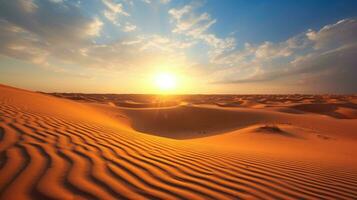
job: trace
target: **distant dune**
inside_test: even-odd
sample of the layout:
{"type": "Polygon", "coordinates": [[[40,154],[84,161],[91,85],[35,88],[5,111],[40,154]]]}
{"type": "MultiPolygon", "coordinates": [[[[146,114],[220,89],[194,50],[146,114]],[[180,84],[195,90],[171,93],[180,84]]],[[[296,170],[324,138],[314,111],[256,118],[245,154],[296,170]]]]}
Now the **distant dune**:
{"type": "Polygon", "coordinates": [[[213,199],[357,199],[357,131],[356,96],[314,95],[241,95],[177,96],[162,100],[154,96],[59,94],[51,95],[32,92],[0,85],[0,199],[213,199]]]}

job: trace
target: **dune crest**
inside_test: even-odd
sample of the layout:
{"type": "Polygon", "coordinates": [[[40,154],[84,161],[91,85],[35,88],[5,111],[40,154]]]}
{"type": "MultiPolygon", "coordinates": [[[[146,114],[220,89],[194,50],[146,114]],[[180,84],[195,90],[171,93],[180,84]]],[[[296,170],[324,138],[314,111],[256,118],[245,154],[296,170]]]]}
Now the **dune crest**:
{"type": "MultiPolygon", "coordinates": [[[[283,140],[288,144],[292,141],[316,141],[331,142],[314,137],[312,134],[303,135],[311,140],[296,140],[274,134],[261,134],[256,132],[256,127],[251,127],[257,116],[267,116],[264,111],[251,110],[239,111],[220,110],[202,107],[181,107],[171,110],[166,110],[174,120],[181,120],[177,112],[192,112],[196,115],[217,116],[233,126],[237,116],[247,120],[243,132],[235,132],[191,140],[176,140],[139,133],[124,124],[126,115],[139,120],[149,120],[153,113],[123,111],[124,117],[110,115],[101,108],[37,93],[0,86],[0,199],[157,199],[355,199],[357,195],[357,170],[355,166],[328,159],[321,163],[312,161],[303,157],[283,157],[278,154],[268,154],[263,151],[255,152],[244,149],[226,148],[220,140],[232,140],[234,134],[252,136],[261,142],[262,138],[277,141],[283,140]]],[[[350,133],[340,137],[337,133],[339,126],[352,126],[350,121],[343,121],[330,135],[343,141],[350,133]]],[[[278,125],[281,130],[288,132],[296,131],[295,127],[278,125]]],[[[353,159],[356,149],[352,149],[351,155],[344,157],[353,159]]],[[[294,115],[279,113],[275,117],[294,115]]],[[[327,118],[328,123],[339,119],[327,118]]],[[[219,124],[211,130],[222,129],[219,124]]],[[[294,119],[297,124],[303,118],[294,119]]],[[[289,151],[283,153],[289,156],[289,151]]],[[[189,129],[191,124],[186,122],[189,129]]]]}

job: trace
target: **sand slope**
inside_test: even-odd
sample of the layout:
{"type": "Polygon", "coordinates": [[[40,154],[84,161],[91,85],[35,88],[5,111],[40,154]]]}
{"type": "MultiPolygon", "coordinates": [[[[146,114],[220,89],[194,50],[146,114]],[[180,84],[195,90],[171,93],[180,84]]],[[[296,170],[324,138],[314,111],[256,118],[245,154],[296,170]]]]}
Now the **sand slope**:
{"type": "MultiPolygon", "coordinates": [[[[131,129],[117,118],[107,115],[101,110],[79,103],[4,86],[0,87],[0,199],[240,199],[357,199],[357,167],[347,161],[334,162],[334,158],[315,160],[302,156],[298,158],[289,156],[289,152],[270,154],[271,150],[254,151],[248,148],[235,149],[232,134],[249,135],[261,142],[266,142],[264,138],[277,145],[279,140],[292,145],[300,136],[308,139],[310,135],[289,126],[281,126],[281,129],[299,137],[289,137],[274,129],[259,129],[260,125],[247,124],[246,130],[191,140],[176,140],[143,134],[131,129]],[[231,145],[225,145],[224,140],[229,140],[231,145]]],[[[336,131],[343,126],[354,126],[350,121],[338,125],[332,132],[335,138],[339,139],[336,131]]],[[[350,131],[340,139],[347,142],[350,134],[354,143],[353,135],[350,131]]],[[[357,150],[352,148],[350,158],[352,159],[357,150]]],[[[217,112],[203,108],[199,112],[217,112]]],[[[145,116],[134,119],[146,120],[145,116]]],[[[307,144],[313,140],[305,139],[307,144]]],[[[218,124],[216,130],[221,128],[218,124]]]]}
{"type": "Polygon", "coordinates": [[[331,117],[327,117],[323,115],[313,115],[308,113],[300,114],[292,114],[285,112],[276,112],[266,109],[238,108],[225,108],[209,105],[182,105],[177,107],[163,108],[132,109],[119,109],[119,112],[129,120],[133,128],[138,131],[171,138],[180,139],[198,138],[210,136],[215,134],[219,134],[243,128],[253,125],[263,123],[274,124],[278,123],[283,124],[292,124],[311,129],[331,135],[336,135],[339,137],[345,137],[349,139],[357,139],[357,133],[356,135],[357,125],[356,120],[348,120],[336,119],[331,117]]]}

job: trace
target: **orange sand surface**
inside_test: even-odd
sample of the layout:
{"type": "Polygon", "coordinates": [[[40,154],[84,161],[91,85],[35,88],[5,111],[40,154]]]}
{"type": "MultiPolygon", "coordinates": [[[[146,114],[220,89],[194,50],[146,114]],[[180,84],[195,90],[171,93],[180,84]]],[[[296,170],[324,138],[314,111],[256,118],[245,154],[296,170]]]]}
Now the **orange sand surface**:
{"type": "Polygon", "coordinates": [[[0,199],[200,199],[357,199],[357,96],[317,95],[286,95],[184,96],[168,97],[159,101],[155,96],[59,94],[42,94],[0,85],[0,199]]]}

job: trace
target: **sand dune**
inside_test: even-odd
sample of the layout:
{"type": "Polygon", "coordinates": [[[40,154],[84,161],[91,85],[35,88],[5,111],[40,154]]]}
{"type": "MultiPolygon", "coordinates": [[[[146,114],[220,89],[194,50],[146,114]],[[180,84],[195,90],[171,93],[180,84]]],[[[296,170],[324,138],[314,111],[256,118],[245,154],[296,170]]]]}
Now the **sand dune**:
{"type": "MultiPolygon", "coordinates": [[[[181,139],[204,137],[214,134],[220,133],[244,127],[263,121],[266,117],[266,113],[261,111],[249,110],[239,110],[239,111],[228,109],[222,109],[203,106],[191,106],[185,105],[180,107],[157,109],[158,108],[140,110],[142,109],[127,109],[123,111],[128,118],[131,119],[132,125],[135,130],[139,131],[172,138],[181,139]]],[[[276,116],[272,115],[271,120],[276,119],[276,116]]]]}
{"type": "Polygon", "coordinates": [[[331,104],[303,104],[297,105],[290,107],[301,111],[302,111],[327,115],[335,118],[346,119],[357,119],[357,108],[356,104],[340,104],[332,103],[334,104],[329,103],[331,104]]]}
{"type": "MultiPolygon", "coordinates": [[[[76,102],[4,86],[0,86],[0,199],[357,199],[357,166],[354,159],[356,151],[356,119],[338,119],[312,113],[295,114],[257,108],[224,108],[216,106],[205,106],[185,105],[172,108],[142,109],[123,109],[105,104],[101,105],[76,102]],[[203,128],[207,129],[206,137],[196,136],[203,128]],[[154,135],[176,138],[196,138],[188,140],[176,140],[154,135]],[[152,135],[140,133],[136,130],[152,131],[152,135]],[[160,113],[158,118],[153,117],[160,113]],[[272,123],[276,125],[266,125],[272,123]]],[[[341,110],[346,113],[351,111],[341,110]]],[[[95,98],[92,102],[98,102],[95,98]]]]}

